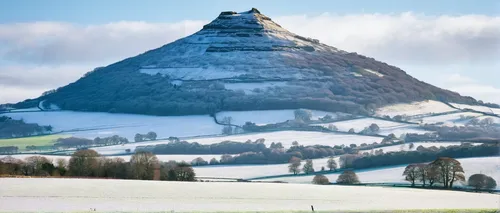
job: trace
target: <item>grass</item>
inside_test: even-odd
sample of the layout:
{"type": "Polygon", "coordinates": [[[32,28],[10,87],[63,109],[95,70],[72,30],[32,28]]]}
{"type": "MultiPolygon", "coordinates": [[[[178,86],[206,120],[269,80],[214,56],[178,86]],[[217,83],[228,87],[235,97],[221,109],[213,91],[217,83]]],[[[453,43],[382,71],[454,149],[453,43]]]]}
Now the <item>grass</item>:
{"type": "Polygon", "coordinates": [[[49,146],[54,144],[56,139],[60,138],[69,137],[68,135],[47,135],[43,136],[25,137],[24,138],[4,139],[0,139],[0,146],[16,146],[18,147],[20,151],[24,151],[26,148],[26,146],[34,145],[35,146],[49,146]]]}

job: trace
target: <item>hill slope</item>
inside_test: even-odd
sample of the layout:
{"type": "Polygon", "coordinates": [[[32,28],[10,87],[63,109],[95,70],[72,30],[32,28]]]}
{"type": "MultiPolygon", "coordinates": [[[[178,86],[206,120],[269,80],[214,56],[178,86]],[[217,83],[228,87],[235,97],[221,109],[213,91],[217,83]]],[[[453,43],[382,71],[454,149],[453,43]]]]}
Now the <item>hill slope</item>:
{"type": "Polygon", "coordinates": [[[223,110],[251,110],[307,108],[321,110],[366,114],[378,107],[390,104],[434,99],[458,103],[476,104],[475,100],[469,97],[463,97],[456,93],[429,85],[410,76],[398,68],[355,53],[350,53],[322,44],[318,40],[302,37],[286,30],[255,9],[243,13],[223,12],[213,21],[194,34],[158,48],[90,72],[77,81],[66,86],[47,93],[39,98],[18,103],[16,107],[31,107],[44,100],[44,104],[55,104],[63,109],[83,111],[97,111],[165,115],[177,115],[213,113],[223,110]]]}

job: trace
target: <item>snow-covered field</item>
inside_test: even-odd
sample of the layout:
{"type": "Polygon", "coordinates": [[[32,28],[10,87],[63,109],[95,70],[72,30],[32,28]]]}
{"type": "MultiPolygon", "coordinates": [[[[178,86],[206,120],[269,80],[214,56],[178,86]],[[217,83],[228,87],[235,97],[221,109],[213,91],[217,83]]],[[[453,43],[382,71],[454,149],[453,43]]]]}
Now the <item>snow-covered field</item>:
{"type": "Polygon", "coordinates": [[[396,122],[389,121],[372,118],[363,118],[359,119],[356,119],[344,121],[328,123],[320,124],[312,124],[315,125],[322,126],[328,128],[329,125],[333,125],[337,127],[341,131],[348,131],[352,128],[357,132],[361,132],[364,128],[368,127],[372,124],[377,124],[380,128],[380,132],[377,134],[385,135],[394,134],[398,137],[403,134],[408,133],[413,133],[424,134],[430,131],[418,129],[418,125],[408,124],[404,124],[396,122]]]}
{"type": "Polygon", "coordinates": [[[398,115],[409,115],[407,116],[421,115],[435,113],[441,113],[445,112],[456,111],[457,110],[441,102],[431,100],[427,100],[429,101],[416,102],[409,104],[397,104],[380,108],[375,112],[379,115],[387,115],[392,117],[398,115]]]}
{"type": "Polygon", "coordinates": [[[455,113],[437,116],[434,116],[426,117],[414,120],[416,122],[420,122],[421,120],[423,124],[434,124],[442,122],[444,125],[451,126],[462,126],[466,124],[470,119],[461,120],[461,116],[466,117],[472,116],[474,117],[478,117],[482,115],[483,114],[478,113],[468,112],[458,112],[460,113],[455,113]]]}
{"type": "MultiPolygon", "coordinates": [[[[410,143],[408,143],[397,145],[376,148],[373,150],[378,150],[382,149],[384,153],[388,152],[401,151],[415,151],[417,147],[422,146],[426,148],[434,146],[438,148],[442,146],[445,147],[455,145],[459,145],[462,143],[458,142],[419,142],[417,143],[413,143],[415,148],[411,149],[410,148],[410,143]]],[[[370,150],[362,150],[361,153],[368,152],[372,151],[370,150]]],[[[479,145],[482,143],[470,143],[473,145],[479,145]]]]}
{"type": "Polygon", "coordinates": [[[116,134],[127,138],[132,141],[136,133],[144,134],[150,131],[156,132],[159,138],[166,138],[171,136],[180,137],[221,134],[223,126],[215,124],[214,119],[207,115],[191,116],[154,116],[131,114],[120,114],[92,112],[55,111],[49,112],[32,112],[10,113],[3,114],[14,119],[22,119],[29,123],[37,123],[41,125],[51,125],[54,131],[70,131],[69,133],[76,137],[85,137],[90,138],[111,136],[116,134]]]}
{"type": "MultiPolygon", "coordinates": [[[[289,120],[294,120],[294,110],[260,110],[256,111],[231,111],[221,112],[216,114],[218,121],[222,121],[224,117],[232,117],[232,124],[238,125],[242,126],[248,121],[261,125],[277,123],[283,122],[289,120]]],[[[346,113],[338,113],[329,112],[314,110],[309,110],[312,114],[312,120],[317,120],[322,117],[326,115],[331,115],[334,119],[339,116],[346,113]]]]}
{"type": "Polygon", "coordinates": [[[0,180],[0,204],[2,211],[25,212],[80,212],[95,208],[99,212],[171,212],[260,211],[310,211],[310,205],[314,206],[316,211],[381,210],[427,209],[471,209],[498,208],[499,195],[493,194],[399,188],[348,186],[324,186],[304,184],[237,183],[175,182],[126,180],[54,179],[15,179],[5,178],[0,180]]]}
{"type": "Polygon", "coordinates": [[[452,105],[460,109],[470,109],[481,112],[497,114],[498,115],[500,115],[500,109],[498,108],[492,108],[484,106],[480,106],[470,105],[462,104],[452,103],[452,105]]]}
{"type": "MultiPolygon", "coordinates": [[[[473,174],[481,173],[493,177],[500,184],[500,157],[483,157],[481,158],[468,158],[458,159],[464,169],[466,180],[473,174]]],[[[406,166],[407,165],[400,166],[377,169],[358,170],[356,173],[362,183],[407,183],[402,175],[406,166]]],[[[288,177],[268,179],[263,179],[267,181],[283,181],[293,183],[311,183],[313,176],[301,176],[299,177],[288,177]]],[[[326,175],[330,182],[335,182],[340,174],[330,174],[326,175]]],[[[496,187],[500,190],[500,185],[496,187]]]]}
{"type": "MultiPolygon", "coordinates": [[[[200,157],[207,161],[209,161],[213,158],[220,160],[221,156],[221,155],[156,155],[159,160],[164,162],[171,161],[171,160],[179,162],[184,161],[189,163],[194,159],[198,157],[200,157]]],[[[23,160],[28,157],[35,156],[42,156],[52,160],[54,163],[56,159],[64,159],[68,160],[72,157],[70,156],[61,156],[47,155],[27,154],[24,154],[20,155],[14,155],[10,156],[15,158],[23,160]]],[[[106,158],[121,158],[125,160],[125,161],[129,161],[131,157],[131,155],[124,155],[122,156],[106,156],[106,158]]],[[[9,156],[7,155],[0,155],[0,159],[9,156]]]]}
{"type": "MultiPolygon", "coordinates": [[[[290,147],[293,141],[297,141],[302,145],[327,145],[332,146],[346,144],[344,145],[354,144],[359,145],[363,143],[370,144],[374,142],[380,143],[383,138],[367,136],[350,135],[330,133],[299,131],[279,131],[277,132],[259,133],[212,137],[189,138],[184,140],[191,142],[197,142],[201,144],[212,144],[224,141],[230,141],[245,142],[248,140],[254,141],[263,138],[265,139],[265,143],[268,147],[273,142],[281,142],[284,147],[290,147]]],[[[131,149],[132,151],[138,146],[145,146],[150,145],[165,144],[169,142],[168,140],[158,140],[160,141],[143,142],[94,148],[98,152],[102,154],[124,154],[126,149],[131,149]]]]}

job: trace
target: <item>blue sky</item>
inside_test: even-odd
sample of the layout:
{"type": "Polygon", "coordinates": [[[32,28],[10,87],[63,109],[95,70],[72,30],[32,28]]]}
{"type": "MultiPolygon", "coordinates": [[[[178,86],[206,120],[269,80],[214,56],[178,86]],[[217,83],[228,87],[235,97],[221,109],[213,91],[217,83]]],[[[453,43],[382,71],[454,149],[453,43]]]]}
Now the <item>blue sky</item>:
{"type": "Polygon", "coordinates": [[[40,1],[36,0],[17,0],[13,1],[0,1],[0,8],[4,8],[0,14],[0,23],[43,21],[59,21],[86,24],[92,24],[126,20],[139,20],[155,22],[170,22],[183,20],[187,18],[192,19],[210,19],[216,16],[216,12],[225,10],[242,11],[255,7],[272,16],[281,16],[297,14],[308,14],[312,15],[326,12],[342,14],[359,13],[397,13],[409,11],[431,15],[440,15],[444,14],[451,15],[476,14],[495,15],[500,14],[500,1],[496,0],[378,0],[357,0],[353,1],[327,0],[294,1],[286,0],[258,0],[246,1],[224,0],[185,0],[179,1],[157,0],[147,0],[143,1],[129,0],[91,0],[79,1],[57,0],[40,1]]]}
{"type": "Polygon", "coordinates": [[[0,1],[0,92],[0,103],[15,102],[39,96],[43,91],[63,86],[78,79],[85,73],[91,70],[163,45],[196,32],[221,12],[230,10],[240,12],[255,7],[288,30],[297,34],[318,39],[323,43],[351,52],[356,52],[399,67],[420,80],[489,102],[500,103],[500,81],[498,81],[500,64],[500,0],[360,0],[352,1],[322,0],[310,1],[272,0],[233,1],[225,0],[188,0],[178,1],[156,0],[135,1],[129,0],[90,0],[80,1],[58,0],[22,0],[8,1],[0,1]]]}

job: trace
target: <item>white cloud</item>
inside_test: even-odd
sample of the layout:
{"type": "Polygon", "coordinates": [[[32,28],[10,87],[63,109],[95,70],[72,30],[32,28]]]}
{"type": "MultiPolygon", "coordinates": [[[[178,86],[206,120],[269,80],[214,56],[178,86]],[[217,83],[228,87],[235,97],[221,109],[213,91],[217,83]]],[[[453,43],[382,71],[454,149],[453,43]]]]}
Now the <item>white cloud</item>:
{"type": "MultiPolygon", "coordinates": [[[[494,17],[478,15],[448,16],[428,16],[413,13],[391,14],[366,14],[338,15],[326,13],[318,16],[299,15],[295,16],[271,17],[278,23],[292,32],[305,36],[316,38],[322,42],[348,51],[357,52],[400,67],[416,77],[428,82],[469,95],[490,101],[500,102],[495,98],[500,84],[489,80],[492,76],[496,76],[500,65],[497,61],[500,54],[500,17],[494,17]],[[467,85],[481,85],[482,87],[463,86],[467,85]],[[481,66],[486,69],[473,69],[481,66]]],[[[0,95],[0,102],[22,100],[30,94],[69,83],[96,66],[103,66],[121,59],[136,55],[150,49],[156,48],[197,31],[208,21],[184,21],[176,23],[120,22],[97,25],[78,25],[69,23],[49,22],[20,23],[16,24],[0,24],[0,62],[7,62],[8,66],[0,66],[0,87],[17,88],[8,90],[19,95],[0,95]],[[23,88],[30,92],[23,92],[23,88]]]]}

